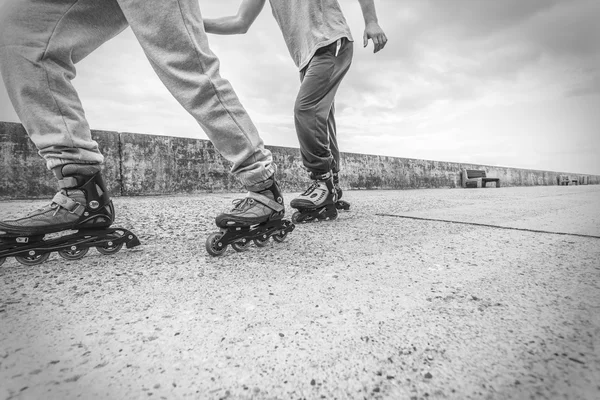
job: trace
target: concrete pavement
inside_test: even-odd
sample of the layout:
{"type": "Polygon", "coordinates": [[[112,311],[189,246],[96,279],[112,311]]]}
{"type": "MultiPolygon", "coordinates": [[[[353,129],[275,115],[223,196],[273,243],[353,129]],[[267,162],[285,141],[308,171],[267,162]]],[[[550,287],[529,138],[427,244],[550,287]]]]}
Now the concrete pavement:
{"type": "MultiPolygon", "coordinates": [[[[344,197],[354,206],[335,221],[300,225],[282,242],[236,254],[230,247],[224,257],[212,258],[204,250],[204,239],[214,230],[213,217],[238,195],[228,193],[192,196],[115,198],[118,225],[135,231],[144,245],[106,257],[92,250],[83,260],[65,261],[54,255],[44,265],[26,268],[10,258],[0,269],[0,399],[177,399],[181,398],[230,399],[511,399],[544,398],[595,399],[600,397],[600,185],[483,189],[443,189],[396,191],[347,191],[344,197]]],[[[0,219],[18,215],[22,207],[32,208],[45,202],[0,202],[0,219]]]]}

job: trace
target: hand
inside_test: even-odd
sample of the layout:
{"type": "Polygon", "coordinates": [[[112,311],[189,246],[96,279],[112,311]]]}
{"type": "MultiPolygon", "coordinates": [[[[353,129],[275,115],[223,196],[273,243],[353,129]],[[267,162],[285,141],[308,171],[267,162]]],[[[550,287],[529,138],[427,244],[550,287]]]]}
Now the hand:
{"type": "Polygon", "coordinates": [[[371,22],[366,25],[363,37],[363,46],[367,47],[369,38],[373,41],[374,45],[374,53],[376,53],[385,47],[388,39],[383,31],[379,25],[375,22],[371,22]]]}

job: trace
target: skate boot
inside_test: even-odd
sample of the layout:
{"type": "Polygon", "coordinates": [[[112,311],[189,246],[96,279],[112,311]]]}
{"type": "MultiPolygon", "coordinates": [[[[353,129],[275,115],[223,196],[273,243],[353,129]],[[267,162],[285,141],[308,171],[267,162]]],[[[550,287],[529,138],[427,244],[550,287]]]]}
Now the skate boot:
{"type": "Polygon", "coordinates": [[[313,182],[305,192],[291,201],[290,206],[299,210],[293,214],[292,219],[293,223],[308,222],[315,220],[333,220],[337,218],[337,207],[336,209],[337,194],[331,172],[320,175],[315,175],[311,173],[311,178],[313,182]]]}
{"type": "Polygon", "coordinates": [[[129,249],[140,244],[136,236],[127,230],[118,228],[110,228],[114,220],[114,208],[105,187],[97,165],[68,164],[52,170],[59,181],[60,190],[54,197],[50,204],[21,218],[0,222],[0,265],[7,257],[14,256],[19,263],[26,265],[36,265],[45,261],[53,251],[57,251],[60,256],[69,260],[81,259],[91,247],[95,247],[101,254],[113,254],[120,250],[125,243],[129,249]],[[64,231],[78,231],[62,234],[57,234],[64,231]]]}
{"type": "Polygon", "coordinates": [[[343,200],[341,200],[343,193],[342,189],[339,185],[339,175],[336,171],[336,173],[333,173],[333,180],[335,188],[337,194],[336,209],[341,210],[346,210],[346,211],[350,209],[350,203],[347,202],[343,200]]]}
{"type": "Polygon", "coordinates": [[[276,182],[272,176],[260,185],[257,191],[249,191],[245,198],[234,200],[234,206],[231,211],[217,216],[215,222],[221,231],[210,235],[206,241],[206,251],[213,256],[218,256],[224,253],[228,245],[238,252],[247,250],[252,242],[258,247],[263,247],[267,245],[271,236],[277,242],[282,242],[295,226],[288,220],[283,219],[285,212],[284,201],[276,182]]]}

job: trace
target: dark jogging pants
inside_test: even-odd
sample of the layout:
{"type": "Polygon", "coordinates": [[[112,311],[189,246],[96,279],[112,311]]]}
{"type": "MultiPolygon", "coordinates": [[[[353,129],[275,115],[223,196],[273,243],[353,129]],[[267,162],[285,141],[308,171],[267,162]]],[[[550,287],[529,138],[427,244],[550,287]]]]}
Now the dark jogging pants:
{"type": "Polygon", "coordinates": [[[334,100],[338,87],[349,69],[352,61],[353,53],[353,42],[342,37],[339,52],[337,48],[337,42],[319,49],[308,64],[300,73],[301,85],[294,108],[295,126],[299,141],[301,155],[304,166],[311,172],[318,175],[332,171],[339,172],[339,148],[337,143],[334,100]]]}

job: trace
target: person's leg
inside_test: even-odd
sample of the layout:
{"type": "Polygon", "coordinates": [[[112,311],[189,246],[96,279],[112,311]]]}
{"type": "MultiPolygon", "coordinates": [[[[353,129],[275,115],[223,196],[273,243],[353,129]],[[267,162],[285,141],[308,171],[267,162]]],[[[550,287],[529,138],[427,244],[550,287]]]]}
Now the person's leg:
{"type": "Polygon", "coordinates": [[[333,183],[337,194],[336,209],[349,210],[350,208],[350,203],[341,199],[343,195],[343,191],[340,185],[339,173],[341,168],[339,147],[337,141],[337,133],[335,119],[335,106],[333,103],[331,109],[327,122],[328,126],[328,134],[330,142],[330,147],[333,159],[332,172],[333,183]]]}
{"type": "Polygon", "coordinates": [[[92,0],[10,0],[0,11],[0,70],[9,96],[16,112],[40,154],[45,159],[49,170],[69,163],[89,164],[99,164],[103,162],[97,143],[92,140],[90,129],[77,93],[71,82],[76,73],[74,65],[103,43],[123,30],[127,24],[116,2],[111,0],[100,1],[92,0]]]}
{"type": "Polygon", "coordinates": [[[328,122],[332,115],[335,96],[338,88],[349,68],[352,60],[353,47],[351,42],[344,39],[340,51],[336,56],[336,43],[318,50],[308,65],[301,73],[301,85],[294,108],[295,124],[300,146],[301,155],[303,163],[309,172],[319,175],[331,171],[336,163],[334,156],[339,157],[335,127],[335,120],[328,122]]]}
{"type": "MultiPolygon", "coordinates": [[[[285,212],[284,201],[274,177],[275,169],[271,152],[265,148],[256,128],[240,102],[229,82],[221,77],[219,60],[210,49],[199,6],[198,0],[117,0],[127,20],[159,78],[178,101],[197,121],[221,155],[233,164],[231,172],[250,192],[245,198],[238,201],[230,212],[219,214],[214,221],[222,229],[281,221],[285,212]]],[[[214,250],[212,241],[207,248],[214,250]]]]}
{"type": "Polygon", "coordinates": [[[15,234],[31,235],[48,233],[68,229],[91,228],[103,228],[111,225],[114,218],[114,211],[100,173],[100,164],[104,161],[96,142],[92,140],[90,129],[77,93],[71,82],[75,75],[75,64],[103,43],[123,30],[127,24],[116,1],[74,0],[10,0],[0,12],[0,69],[10,98],[19,117],[32,140],[59,182],[60,191],[54,198],[51,204],[24,217],[0,223],[0,231],[10,235],[15,234]]]}
{"type": "Polygon", "coordinates": [[[340,153],[338,144],[337,139],[337,128],[335,118],[335,103],[331,103],[331,107],[327,121],[327,129],[330,146],[329,145],[332,157],[332,164],[331,171],[336,175],[340,170],[340,153]]]}
{"type": "MultiPolygon", "coordinates": [[[[294,111],[296,129],[300,145],[300,152],[304,166],[310,173],[311,178],[314,182],[307,190],[298,197],[292,200],[291,206],[300,210],[310,210],[309,219],[313,217],[313,210],[324,208],[329,215],[322,215],[327,218],[334,218],[338,215],[334,208],[329,207],[338,200],[332,172],[337,172],[339,160],[339,153],[335,128],[334,107],[334,98],[340,83],[350,67],[352,56],[352,42],[344,40],[340,52],[336,55],[336,43],[319,50],[305,69],[301,73],[302,83],[297,97],[294,111]]],[[[300,222],[305,219],[303,214],[296,218],[300,222]]]]}
{"type": "Polygon", "coordinates": [[[242,184],[251,190],[265,189],[269,184],[264,182],[274,174],[275,168],[270,151],[265,148],[256,128],[240,102],[229,82],[221,77],[219,71],[219,61],[210,48],[204,28],[201,12],[197,0],[118,0],[124,14],[156,73],[171,93],[198,122],[222,156],[233,163],[232,172],[242,184]]]}

